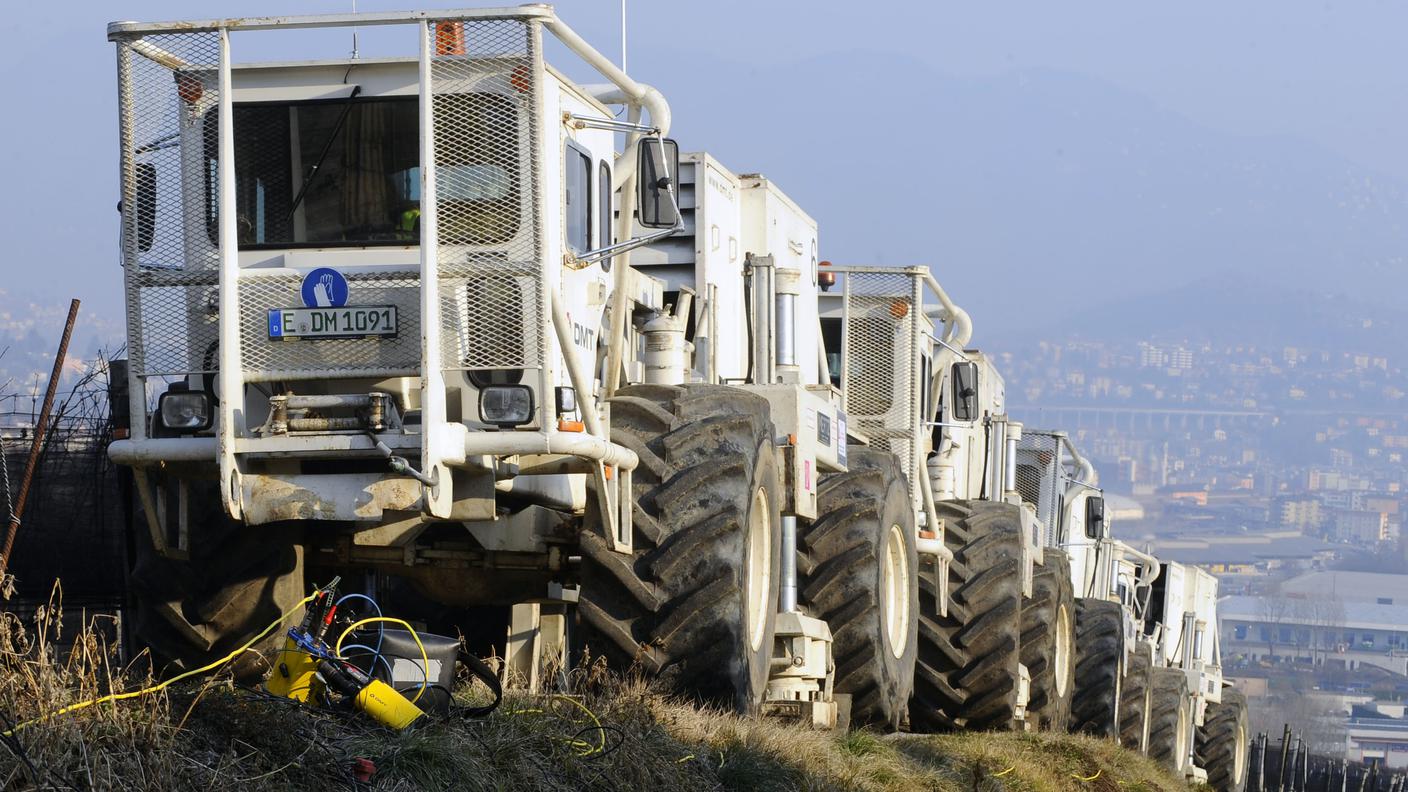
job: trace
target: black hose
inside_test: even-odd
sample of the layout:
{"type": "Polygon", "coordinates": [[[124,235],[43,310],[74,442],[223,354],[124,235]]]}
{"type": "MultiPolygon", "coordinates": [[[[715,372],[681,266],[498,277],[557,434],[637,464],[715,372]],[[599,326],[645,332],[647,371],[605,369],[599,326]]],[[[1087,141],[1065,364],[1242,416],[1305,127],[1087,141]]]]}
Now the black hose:
{"type": "Polygon", "coordinates": [[[470,718],[484,717],[493,712],[501,704],[503,695],[502,686],[497,676],[489,666],[480,659],[462,648],[459,651],[459,661],[464,664],[471,674],[485,684],[494,696],[493,701],[489,704],[481,706],[464,708],[459,712],[463,717],[470,718]]]}
{"type": "Polygon", "coordinates": [[[984,445],[982,465],[983,475],[979,499],[986,500],[988,496],[989,462],[989,456],[991,441],[991,424],[990,420],[985,419],[984,424],[984,445]]]}

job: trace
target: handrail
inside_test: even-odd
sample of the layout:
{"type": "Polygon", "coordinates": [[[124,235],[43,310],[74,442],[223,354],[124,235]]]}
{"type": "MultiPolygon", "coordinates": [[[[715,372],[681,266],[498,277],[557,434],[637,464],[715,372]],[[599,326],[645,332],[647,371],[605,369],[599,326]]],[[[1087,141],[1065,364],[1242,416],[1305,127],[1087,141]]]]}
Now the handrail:
{"type": "Polygon", "coordinates": [[[935,277],[929,267],[917,265],[902,267],[894,267],[870,265],[833,265],[827,267],[827,271],[844,274],[902,274],[920,277],[939,301],[949,319],[955,323],[955,332],[945,341],[960,349],[972,339],[972,326],[971,319],[965,310],[956,305],[935,277]]]}
{"type": "Polygon", "coordinates": [[[210,32],[218,30],[256,30],[334,27],[357,27],[402,24],[427,21],[461,21],[498,19],[545,20],[555,18],[555,11],[548,5],[528,5],[526,6],[477,9],[454,9],[419,11],[374,12],[347,14],[301,15],[230,18],[146,23],[123,21],[109,23],[107,30],[109,40],[113,41],[132,36],[172,33],[210,32]]]}
{"type": "MultiPolygon", "coordinates": [[[[639,464],[638,456],[631,450],[585,433],[515,431],[511,432],[466,432],[464,444],[468,456],[529,454],[567,454],[595,460],[631,471],[639,464]]],[[[218,440],[213,437],[182,437],[113,441],[108,448],[109,458],[115,463],[128,466],[143,467],[166,462],[209,462],[214,460],[218,452],[218,440]]]]}

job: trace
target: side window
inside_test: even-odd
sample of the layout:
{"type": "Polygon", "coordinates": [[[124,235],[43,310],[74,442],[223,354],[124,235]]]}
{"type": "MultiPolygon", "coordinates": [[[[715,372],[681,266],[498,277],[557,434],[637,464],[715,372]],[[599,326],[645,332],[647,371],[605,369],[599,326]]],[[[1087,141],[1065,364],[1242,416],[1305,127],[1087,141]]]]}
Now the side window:
{"type": "Polygon", "coordinates": [[[564,207],[566,242],[569,248],[578,254],[590,250],[591,209],[591,156],[569,140],[564,151],[564,207]]]}
{"type": "Polygon", "coordinates": [[[827,361],[831,384],[837,388],[841,386],[841,346],[843,320],[839,318],[824,318],[820,319],[821,330],[827,361]]]}
{"type": "Polygon", "coordinates": [[[613,212],[613,196],[611,167],[604,159],[599,165],[597,194],[598,198],[598,233],[596,241],[596,248],[606,247],[612,244],[613,212]]]}

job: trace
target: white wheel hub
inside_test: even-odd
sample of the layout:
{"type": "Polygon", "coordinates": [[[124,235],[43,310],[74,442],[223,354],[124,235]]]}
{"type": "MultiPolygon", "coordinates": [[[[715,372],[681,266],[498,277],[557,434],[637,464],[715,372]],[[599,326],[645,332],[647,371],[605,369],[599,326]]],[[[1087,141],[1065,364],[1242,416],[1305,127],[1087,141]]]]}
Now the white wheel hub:
{"type": "Polygon", "coordinates": [[[1074,644],[1073,634],[1074,630],[1072,617],[1067,607],[1063,602],[1057,609],[1055,621],[1055,640],[1053,664],[1056,681],[1056,692],[1058,699],[1067,696],[1074,644]]]}
{"type": "Polygon", "coordinates": [[[1189,711],[1188,700],[1185,695],[1180,701],[1177,717],[1177,724],[1175,732],[1175,769],[1181,771],[1185,768],[1188,759],[1189,745],[1189,711]]]}
{"type": "Polygon", "coordinates": [[[881,614],[885,637],[891,653],[896,659],[902,657],[907,647],[910,612],[910,594],[911,576],[908,567],[909,561],[903,528],[895,523],[887,531],[881,567],[881,614]]]}
{"type": "Polygon", "coordinates": [[[1139,748],[1140,752],[1147,754],[1149,746],[1150,726],[1151,720],[1150,716],[1153,700],[1153,693],[1150,675],[1146,673],[1146,681],[1144,694],[1143,713],[1143,720],[1139,748]]]}
{"type": "Polygon", "coordinates": [[[762,648],[767,619],[773,604],[769,595],[772,574],[771,539],[773,531],[769,498],[766,490],[760,486],[753,496],[747,527],[744,590],[743,594],[746,620],[747,638],[750,648],[755,652],[762,648]]]}
{"type": "Polygon", "coordinates": [[[1247,731],[1245,721],[1239,718],[1235,730],[1235,740],[1233,762],[1233,768],[1234,774],[1232,780],[1234,785],[1241,782],[1245,778],[1247,761],[1248,747],[1247,731]]]}

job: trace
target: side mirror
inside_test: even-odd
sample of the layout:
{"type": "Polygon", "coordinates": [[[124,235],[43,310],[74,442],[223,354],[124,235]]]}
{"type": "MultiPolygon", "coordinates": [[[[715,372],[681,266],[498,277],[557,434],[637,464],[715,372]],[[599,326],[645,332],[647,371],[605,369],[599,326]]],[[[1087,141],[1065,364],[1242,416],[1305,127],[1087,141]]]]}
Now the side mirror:
{"type": "Polygon", "coordinates": [[[978,368],[976,363],[959,361],[953,364],[951,377],[952,387],[953,418],[957,421],[972,421],[978,419],[978,368]]]}
{"type": "Polygon", "coordinates": [[[675,140],[646,137],[639,141],[639,158],[637,170],[638,204],[638,220],[640,225],[647,228],[672,228],[677,224],[679,216],[675,202],[670,193],[677,187],[679,171],[679,153],[675,140]]]}
{"type": "Polygon", "coordinates": [[[1086,499],[1085,531],[1087,538],[1096,539],[1107,536],[1107,529],[1105,521],[1105,503],[1103,497],[1090,497],[1086,499]]]}
{"type": "Polygon", "coordinates": [[[135,227],[138,251],[149,252],[153,244],[156,227],[157,203],[157,173],[155,165],[148,163],[138,163],[135,167],[135,227]]]}

